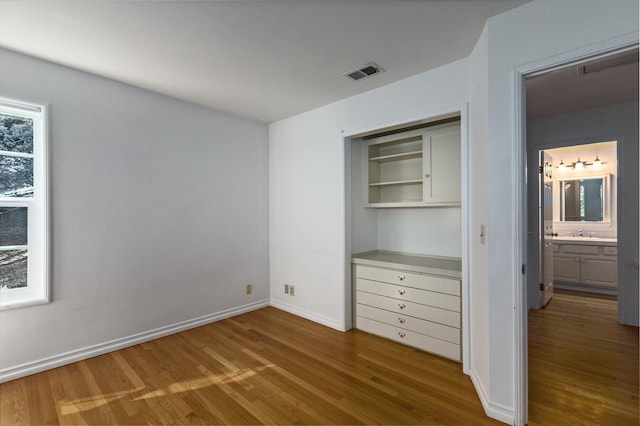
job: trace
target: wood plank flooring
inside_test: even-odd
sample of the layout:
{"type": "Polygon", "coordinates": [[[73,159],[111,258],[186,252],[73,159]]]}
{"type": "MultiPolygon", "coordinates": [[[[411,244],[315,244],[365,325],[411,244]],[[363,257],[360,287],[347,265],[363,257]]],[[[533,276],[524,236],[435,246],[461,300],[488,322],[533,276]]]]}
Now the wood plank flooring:
{"type": "Polygon", "coordinates": [[[499,423],[486,417],[469,378],[463,374],[461,364],[406,347],[356,330],[341,333],[273,308],[266,308],[212,324],[0,385],[0,425],[49,424],[338,424],[453,424],[478,425],[499,423]]]}
{"type": "Polygon", "coordinates": [[[530,310],[529,318],[529,425],[589,424],[594,425],[639,425],[639,376],[638,327],[618,325],[616,315],[616,301],[577,293],[557,291],[548,306],[541,310],[530,310]]]}

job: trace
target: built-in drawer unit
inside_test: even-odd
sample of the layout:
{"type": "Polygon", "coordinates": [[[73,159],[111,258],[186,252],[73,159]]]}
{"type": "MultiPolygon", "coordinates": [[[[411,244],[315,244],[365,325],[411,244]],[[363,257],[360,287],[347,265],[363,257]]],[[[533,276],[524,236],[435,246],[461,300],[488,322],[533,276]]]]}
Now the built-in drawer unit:
{"type": "Polygon", "coordinates": [[[414,270],[408,264],[405,270],[402,264],[381,262],[380,266],[369,264],[359,264],[354,257],[355,311],[355,320],[356,328],[368,332],[461,362],[461,283],[458,271],[453,271],[452,276],[446,276],[446,270],[436,268],[433,274],[414,270]]]}

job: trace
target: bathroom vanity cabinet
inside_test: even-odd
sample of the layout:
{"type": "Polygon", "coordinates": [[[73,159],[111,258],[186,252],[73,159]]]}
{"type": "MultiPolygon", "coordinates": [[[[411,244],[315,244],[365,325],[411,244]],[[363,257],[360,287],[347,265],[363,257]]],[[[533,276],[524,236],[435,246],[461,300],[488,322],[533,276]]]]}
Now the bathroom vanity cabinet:
{"type": "Polygon", "coordinates": [[[555,286],[569,288],[574,285],[588,288],[616,290],[617,286],[617,243],[613,241],[604,241],[596,239],[584,238],[581,241],[554,239],[553,273],[555,286]]]}

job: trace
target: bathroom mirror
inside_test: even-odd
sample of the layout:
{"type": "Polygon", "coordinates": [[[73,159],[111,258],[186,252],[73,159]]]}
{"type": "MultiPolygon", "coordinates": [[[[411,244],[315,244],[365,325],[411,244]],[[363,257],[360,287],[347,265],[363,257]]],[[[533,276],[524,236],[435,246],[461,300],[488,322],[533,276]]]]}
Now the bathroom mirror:
{"type": "Polygon", "coordinates": [[[567,179],[559,180],[560,188],[560,220],[568,222],[603,222],[608,221],[608,214],[607,209],[609,192],[608,189],[608,180],[607,176],[567,179]]]}

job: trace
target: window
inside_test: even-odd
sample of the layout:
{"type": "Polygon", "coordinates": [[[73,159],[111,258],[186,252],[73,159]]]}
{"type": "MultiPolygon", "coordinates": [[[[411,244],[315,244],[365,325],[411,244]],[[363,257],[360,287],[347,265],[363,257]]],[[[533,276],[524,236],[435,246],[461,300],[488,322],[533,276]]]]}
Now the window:
{"type": "Polygon", "coordinates": [[[4,309],[49,302],[48,258],[47,169],[46,106],[31,105],[0,98],[0,309],[4,309]]]}

